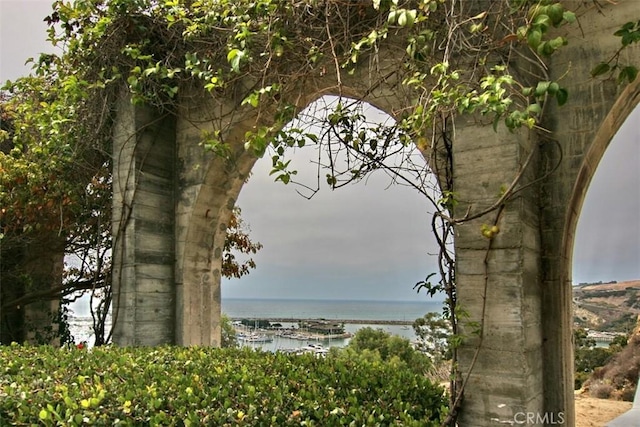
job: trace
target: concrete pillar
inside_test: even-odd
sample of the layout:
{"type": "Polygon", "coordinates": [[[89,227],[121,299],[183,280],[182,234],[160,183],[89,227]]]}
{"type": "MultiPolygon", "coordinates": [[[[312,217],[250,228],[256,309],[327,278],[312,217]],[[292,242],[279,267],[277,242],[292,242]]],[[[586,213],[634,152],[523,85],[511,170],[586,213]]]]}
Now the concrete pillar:
{"type": "Polygon", "coordinates": [[[149,346],[174,343],[175,313],[175,239],[174,234],[175,212],[175,120],[149,107],[134,106],[124,97],[119,103],[114,131],[113,157],[113,305],[114,342],[119,345],[149,346]]]}
{"type": "Polygon", "coordinates": [[[220,338],[220,314],[221,310],[220,275],[214,267],[214,232],[220,206],[219,198],[223,196],[225,191],[219,188],[219,182],[225,179],[224,171],[219,167],[212,153],[204,149],[201,143],[205,131],[210,129],[211,118],[209,107],[213,111],[218,111],[203,99],[194,95],[193,99],[198,100],[182,106],[177,124],[178,161],[177,178],[179,185],[176,202],[176,243],[177,253],[176,276],[176,344],[187,346],[192,345],[219,346],[220,338]],[[216,178],[207,184],[206,177],[212,170],[216,178]]]}
{"type": "MultiPolygon", "coordinates": [[[[543,126],[553,132],[549,136],[558,143],[547,141],[541,147],[540,175],[554,170],[541,184],[540,199],[540,232],[543,251],[541,262],[543,339],[542,346],[544,365],[542,376],[544,384],[544,406],[547,413],[564,413],[565,425],[572,426],[575,422],[573,379],[574,363],[572,332],[573,326],[572,297],[572,256],[575,232],[583,201],[598,164],[615,133],[640,99],[640,81],[627,85],[619,85],[612,79],[593,79],[589,73],[599,62],[608,60],[620,46],[620,38],[613,35],[628,19],[640,12],[639,3],[632,1],[621,1],[586,10],[580,16],[580,25],[566,26],[554,31],[570,40],[559,55],[553,55],[549,61],[550,80],[557,81],[570,93],[567,104],[559,108],[554,101],[548,103],[543,126]]],[[[621,63],[630,64],[640,51],[639,46],[632,46],[621,54],[621,63]]]]}
{"type": "MultiPolygon", "coordinates": [[[[521,414],[534,413],[544,416],[544,394],[541,317],[540,253],[539,223],[536,188],[532,187],[519,193],[509,201],[499,217],[496,211],[457,227],[455,239],[458,306],[461,310],[460,320],[465,338],[459,352],[459,362],[463,378],[469,377],[464,392],[464,403],[458,424],[466,426],[483,426],[518,422],[521,414]],[[491,241],[481,235],[481,224],[492,225],[498,217],[499,234],[491,241]]],[[[464,215],[470,206],[472,214],[492,205],[500,196],[502,189],[509,185],[519,172],[529,153],[537,142],[529,139],[526,130],[513,135],[501,127],[497,134],[490,126],[478,127],[471,123],[457,127],[454,145],[454,190],[459,201],[457,216],[464,215]]],[[[523,185],[535,179],[537,155],[522,177],[523,185]]]]}
{"type": "MultiPolygon", "coordinates": [[[[64,254],[64,242],[62,238],[54,235],[48,239],[31,243],[27,245],[25,257],[25,270],[29,275],[34,290],[44,290],[59,286],[63,280],[64,254]]],[[[46,299],[35,301],[23,307],[25,342],[31,344],[49,344],[55,346],[60,345],[58,316],[60,308],[60,299],[46,299]]]]}
{"type": "Polygon", "coordinates": [[[204,98],[195,98],[201,102],[184,105],[177,123],[178,147],[178,162],[177,179],[179,183],[176,217],[176,245],[177,251],[176,284],[177,309],[176,314],[176,344],[183,345],[221,346],[221,268],[223,251],[226,235],[226,225],[238,194],[256,159],[252,154],[244,149],[244,134],[256,124],[255,118],[246,119],[238,112],[235,119],[225,130],[223,137],[229,148],[229,158],[224,158],[204,149],[202,145],[203,132],[212,131],[219,122],[216,117],[220,110],[233,112],[236,105],[225,100],[208,100],[204,98]]]}
{"type": "Polygon", "coordinates": [[[64,238],[54,233],[41,233],[37,239],[26,239],[8,248],[3,248],[5,257],[1,260],[5,263],[5,270],[9,274],[4,278],[0,278],[0,287],[2,302],[5,306],[6,311],[0,309],[0,343],[5,344],[12,342],[28,343],[34,345],[48,344],[56,346],[60,344],[58,316],[59,316],[60,300],[56,298],[50,299],[46,294],[48,289],[57,288],[62,283],[64,260],[64,238]],[[41,297],[33,297],[40,293],[41,297]]]}

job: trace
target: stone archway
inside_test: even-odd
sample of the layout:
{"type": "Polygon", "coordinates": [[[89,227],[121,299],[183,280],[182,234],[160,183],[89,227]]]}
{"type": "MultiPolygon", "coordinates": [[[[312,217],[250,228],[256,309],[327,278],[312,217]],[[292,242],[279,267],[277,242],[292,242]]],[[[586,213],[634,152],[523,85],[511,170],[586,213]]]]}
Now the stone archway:
{"type": "MultiPolygon", "coordinates": [[[[640,80],[637,80],[624,89],[602,122],[584,158],[579,170],[568,207],[568,217],[564,240],[565,259],[571,260],[573,256],[575,233],[580,213],[590,184],[594,176],[598,166],[613,138],[631,113],[640,103],[640,80]]],[[[571,270],[567,270],[567,280],[571,283],[571,270]]]]}
{"type": "MultiPolygon", "coordinates": [[[[502,185],[511,181],[527,162],[522,189],[497,218],[481,218],[458,226],[455,244],[459,301],[473,320],[482,323],[481,338],[474,337],[472,325],[464,329],[469,335],[461,347],[460,368],[468,378],[459,425],[492,425],[498,422],[518,422],[514,417],[522,413],[538,414],[536,425],[551,424],[562,416],[567,425],[573,425],[573,358],[571,342],[571,251],[576,221],[587,185],[596,164],[623,116],[638,102],[638,82],[621,92],[615,83],[590,79],[589,70],[618,47],[619,40],[611,34],[640,10],[632,0],[585,9],[579,21],[591,31],[583,34],[578,26],[562,30],[570,41],[562,56],[554,57],[549,65],[549,79],[561,79],[569,67],[572,77],[564,82],[572,98],[562,110],[551,105],[546,125],[554,139],[492,130],[470,119],[459,121],[453,146],[454,188],[461,201],[461,211],[489,206],[502,185]],[[501,232],[491,244],[480,238],[480,224],[492,220],[500,221],[501,232]]],[[[202,93],[182,94],[179,112],[166,116],[152,109],[129,104],[125,98],[119,106],[114,141],[114,231],[114,292],[116,343],[134,345],[173,343],[181,345],[215,345],[219,344],[220,270],[225,224],[242,185],[255,160],[243,147],[245,131],[266,124],[253,111],[239,108],[237,98],[218,99],[202,93]],[[230,161],[206,153],[198,143],[214,121],[230,148],[230,161]]],[[[385,52],[373,86],[370,74],[357,72],[339,83],[330,70],[296,83],[286,97],[299,110],[323,94],[343,95],[363,100],[393,115],[412,102],[399,83],[384,71],[394,67],[402,52],[385,52]]]]}
{"type": "MultiPolygon", "coordinates": [[[[573,398],[572,292],[571,263],[575,229],[587,186],[604,151],[616,131],[638,101],[638,80],[627,87],[617,85],[613,79],[600,80],[591,78],[590,72],[593,66],[609,56],[605,53],[615,51],[619,45],[619,38],[612,36],[613,32],[630,18],[639,14],[638,5],[633,2],[623,2],[613,7],[588,9],[580,19],[582,28],[590,28],[587,34],[576,28],[566,33],[569,42],[567,55],[553,59],[549,73],[552,79],[559,78],[569,66],[573,72],[566,82],[571,99],[562,110],[552,106],[546,126],[554,131],[553,138],[563,147],[561,152],[552,144],[544,143],[541,152],[540,175],[553,171],[541,185],[538,204],[540,211],[541,268],[542,312],[541,324],[544,367],[542,371],[545,413],[556,414],[563,412],[567,425],[573,425],[575,421],[573,398]]],[[[638,54],[638,46],[627,52],[631,56],[638,54]]]]}
{"type": "MultiPolygon", "coordinates": [[[[182,283],[178,282],[178,301],[182,301],[183,310],[178,310],[176,342],[183,345],[198,344],[205,342],[215,345],[219,340],[220,296],[220,267],[226,227],[236,200],[257,159],[253,153],[244,149],[244,134],[255,127],[255,117],[249,116],[235,123],[225,139],[232,149],[232,160],[223,160],[194,147],[202,136],[202,126],[197,130],[193,119],[182,119],[178,121],[178,130],[183,126],[186,130],[179,134],[178,146],[185,149],[177,154],[181,162],[181,182],[188,183],[184,194],[189,194],[178,201],[177,231],[178,267],[183,279],[182,283]],[[214,325],[193,336],[189,331],[194,331],[193,324],[203,324],[214,325]],[[211,306],[203,304],[203,300],[216,302],[211,306]],[[181,216],[183,212],[190,212],[191,216],[181,216]],[[207,165],[201,168],[194,165],[207,165]],[[182,227],[182,220],[186,221],[182,227]]],[[[390,94],[379,91],[372,91],[365,96],[359,82],[351,86],[343,86],[341,92],[335,92],[333,87],[316,87],[303,97],[296,95],[296,111],[301,111],[322,96],[328,95],[348,97],[361,100],[390,114],[405,107],[406,100],[398,97],[396,93],[390,94]]],[[[212,109],[205,101],[196,115],[199,123],[210,121],[212,117],[202,120],[212,109]]],[[[389,87],[382,86],[386,91],[389,87]]]]}

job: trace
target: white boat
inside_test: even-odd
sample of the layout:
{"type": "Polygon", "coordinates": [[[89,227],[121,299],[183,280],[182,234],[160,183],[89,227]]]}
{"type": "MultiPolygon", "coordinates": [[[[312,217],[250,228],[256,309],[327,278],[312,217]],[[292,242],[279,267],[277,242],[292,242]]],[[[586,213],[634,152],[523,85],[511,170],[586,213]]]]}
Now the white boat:
{"type": "Polygon", "coordinates": [[[329,352],[329,349],[326,348],[319,344],[309,344],[306,346],[302,347],[298,349],[297,350],[296,354],[306,354],[308,353],[313,354],[317,357],[322,357],[326,356],[329,352]]]}
{"type": "Polygon", "coordinates": [[[273,338],[263,334],[259,334],[251,333],[249,334],[241,333],[236,335],[237,340],[242,342],[257,343],[265,343],[272,342],[273,338]]]}

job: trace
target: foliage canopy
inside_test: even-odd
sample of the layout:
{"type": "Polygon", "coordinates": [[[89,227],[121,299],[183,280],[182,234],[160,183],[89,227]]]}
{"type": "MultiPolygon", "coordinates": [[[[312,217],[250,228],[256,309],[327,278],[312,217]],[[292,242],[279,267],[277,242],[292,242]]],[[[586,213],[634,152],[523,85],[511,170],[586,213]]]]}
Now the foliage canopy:
{"type": "Polygon", "coordinates": [[[131,348],[101,347],[88,351],[71,348],[0,346],[0,361],[4,369],[0,381],[0,420],[14,424],[62,425],[77,426],[89,424],[134,426],[143,425],[270,425],[287,426],[312,425],[339,426],[353,424],[370,426],[387,425],[436,426],[447,411],[443,390],[424,377],[416,375],[408,368],[387,363],[374,363],[361,358],[317,358],[310,355],[296,356],[247,350],[188,347],[131,348]]]}
{"type": "Polygon", "coordinates": [[[352,350],[358,353],[372,353],[377,354],[382,361],[390,361],[394,360],[398,363],[405,365],[417,373],[423,375],[428,371],[431,366],[431,361],[426,355],[414,349],[408,339],[396,335],[392,335],[381,329],[375,329],[370,327],[366,327],[358,330],[354,337],[349,342],[348,349],[352,350]]]}

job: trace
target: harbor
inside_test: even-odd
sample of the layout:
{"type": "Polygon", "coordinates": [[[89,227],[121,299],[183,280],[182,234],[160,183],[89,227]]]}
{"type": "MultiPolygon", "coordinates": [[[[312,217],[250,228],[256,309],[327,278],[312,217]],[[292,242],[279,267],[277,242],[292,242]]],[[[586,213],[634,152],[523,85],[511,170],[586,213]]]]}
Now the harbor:
{"type": "Polygon", "coordinates": [[[279,318],[277,319],[249,319],[233,320],[233,325],[236,331],[236,338],[241,343],[266,343],[271,342],[276,338],[294,341],[321,341],[344,340],[352,337],[352,333],[345,331],[345,323],[340,321],[330,321],[323,319],[293,319],[279,318]]]}
{"type": "Polygon", "coordinates": [[[274,317],[273,318],[233,319],[233,323],[236,333],[236,338],[239,345],[256,349],[294,353],[304,352],[325,353],[321,348],[342,347],[346,346],[359,329],[369,327],[382,329],[387,333],[404,337],[412,341],[416,339],[413,329],[409,326],[413,322],[381,320],[377,321],[346,319],[305,319],[274,317]]]}

